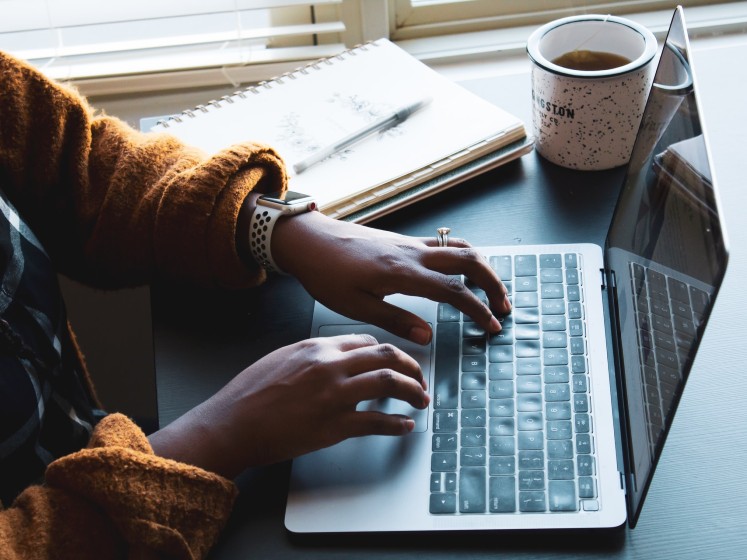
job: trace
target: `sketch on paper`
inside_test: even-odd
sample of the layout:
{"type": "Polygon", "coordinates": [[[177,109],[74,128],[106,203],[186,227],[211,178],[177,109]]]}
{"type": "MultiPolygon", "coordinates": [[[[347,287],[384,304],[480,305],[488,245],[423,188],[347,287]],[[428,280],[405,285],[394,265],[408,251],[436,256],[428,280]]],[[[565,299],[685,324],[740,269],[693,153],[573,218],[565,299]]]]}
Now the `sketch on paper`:
{"type": "MultiPolygon", "coordinates": [[[[336,92],[324,101],[338,110],[333,113],[338,120],[337,126],[350,132],[365,124],[369,123],[394,110],[394,106],[390,103],[376,102],[358,94],[347,94],[336,92]]],[[[296,112],[289,112],[280,119],[278,126],[280,130],[276,140],[287,146],[294,154],[300,157],[314,152],[324,147],[327,142],[320,142],[317,135],[303,122],[301,116],[296,112]]],[[[394,126],[378,132],[375,137],[379,141],[403,135],[403,126],[394,126]]],[[[355,145],[329,156],[341,161],[346,161],[355,151],[355,145]]],[[[320,123],[311,123],[317,126],[320,123]]]]}

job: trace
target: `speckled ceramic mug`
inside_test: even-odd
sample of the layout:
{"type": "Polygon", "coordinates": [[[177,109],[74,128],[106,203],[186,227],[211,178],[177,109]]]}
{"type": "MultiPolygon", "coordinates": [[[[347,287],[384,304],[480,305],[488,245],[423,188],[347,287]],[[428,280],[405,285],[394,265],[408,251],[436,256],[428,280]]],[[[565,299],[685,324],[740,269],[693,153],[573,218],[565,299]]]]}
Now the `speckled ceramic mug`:
{"type": "Polygon", "coordinates": [[[643,26],[624,18],[602,15],[585,15],[565,18],[548,23],[535,31],[529,38],[527,51],[532,63],[533,130],[536,150],[546,159],[564,167],[583,170],[609,169],[628,162],[654,75],[657,43],[653,34],[643,26]],[[620,66],[602,70],[579,70],[565,67],[553,62],[563,55],[580,50],[618,55],[625,59],[620,66]]]}

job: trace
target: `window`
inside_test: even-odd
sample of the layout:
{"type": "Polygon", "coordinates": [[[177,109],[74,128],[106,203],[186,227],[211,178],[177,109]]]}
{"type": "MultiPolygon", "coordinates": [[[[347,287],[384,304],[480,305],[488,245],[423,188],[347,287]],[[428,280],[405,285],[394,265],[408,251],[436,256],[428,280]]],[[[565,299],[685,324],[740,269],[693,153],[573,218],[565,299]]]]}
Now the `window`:
{"type": "Polygon", "coordinates": [[[675,5],[698,6],[724,4],[723,0],[682,0],[674,2],[668,0],[600,1],[593,2],[580,0],[524,0],[520,3],[506,0],[391,0],[394,24],[391,33],[393,38],[397,40],[418,38],[463,32],[471,32],[540,24],[558,18],[581,13],[608,13],[618,15],[664,10],[670,15],[675,5]]]}
{"type": "MultiPolygon", "coordinates": [[[[0,48],[29,60],[54,78],[75,81],[85,94],[90,95],[257,82],[286,72],[312,60],[333,55],[346,48],[385,35],[428,63],[443,60],[464,60],[470,56],[523,51],[527,35],[540,23],[575,13],[635,14],[636,19],[656,32],[665,30],[675,2],[660,0],[642,0],[592,3],[581,0],[395,0],[135,0],[109,2],[98,0],[0,0],[0,48]]],[[[747,1],[679,0],[687,9],[689,27],[709,33],[747,29],[747,1]]]]}
{"type": "Polygon", "coordinates": [[[126,80],[136,76],[198,71],[208,69],[239,68],[252,65],[297,66],[304,60],[332,55],[343,48],[342,35],[345,27],[340,18],[340,0],[223,0],[130,0],[124,2],[104,2],[96,0],[0,0],[0,47],[32,62],[54,78],[79,81],[115,79],[126,80]]]}

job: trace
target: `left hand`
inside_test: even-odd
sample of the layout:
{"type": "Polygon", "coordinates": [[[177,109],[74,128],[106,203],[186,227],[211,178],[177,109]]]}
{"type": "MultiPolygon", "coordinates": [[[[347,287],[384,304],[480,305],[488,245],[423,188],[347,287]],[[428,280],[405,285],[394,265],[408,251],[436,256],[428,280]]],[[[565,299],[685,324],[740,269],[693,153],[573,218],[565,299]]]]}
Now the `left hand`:
{"type": "Polygon", "coordinates": [[[498,332],[501,328],[496,316],[510,312],[511,308],[505,287],[485,259],[464,240],[449,238],[448,247],[437,247],[437,238],[414,238],[329,218],[318,212],[312,212],[293,217],[281,219],[274,228],[272,244],[273,258],[281,269],[295,276],[313,297],[328,307],[351,318],[376,325],[404,338],[425,345],[431,340],[432,332],[426,320],[384,301],[385,296],[396,293],[420,296],[452,305],[469,316],[489,332],[498,332]],[[483,303],[457,276],[462,274],[486,293],[488,304],[483,303]]]}

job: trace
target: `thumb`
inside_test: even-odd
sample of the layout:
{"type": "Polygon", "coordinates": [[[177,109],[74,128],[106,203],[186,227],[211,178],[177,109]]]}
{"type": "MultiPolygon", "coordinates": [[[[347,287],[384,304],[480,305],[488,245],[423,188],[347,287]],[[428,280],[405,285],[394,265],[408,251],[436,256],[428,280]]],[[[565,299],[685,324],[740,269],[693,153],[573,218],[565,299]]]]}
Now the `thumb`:
{"type": "Polygon", "coordinates": [[[391,304],[370,294],[365,294],[356,304],[356,318],[384,329],[400,337],[421,345],[430,343],[432,336],[432,330],[429,324],[415,314],[391,304]]]}

